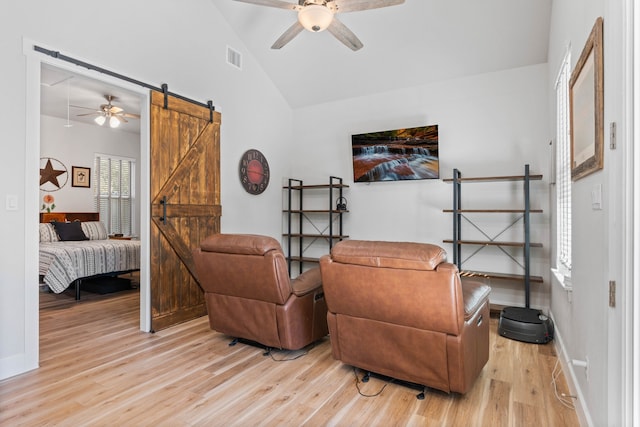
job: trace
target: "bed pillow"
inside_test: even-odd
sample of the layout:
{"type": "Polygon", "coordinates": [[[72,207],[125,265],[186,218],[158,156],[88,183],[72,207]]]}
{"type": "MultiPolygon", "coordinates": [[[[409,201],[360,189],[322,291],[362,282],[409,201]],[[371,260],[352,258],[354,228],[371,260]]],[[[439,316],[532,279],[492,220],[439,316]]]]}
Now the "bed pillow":
{"type": "Polygon", "coordinates": [[[39,236],[40,242],[54,242],[59,241],[58,236],[52,224],[50,223],[39,223],[39,236]]]}
{"type": "Polygon", "coordinates": [[[88,221],[86,222],[82,222],[81,225],[82,230],[86,236],[90,240],[106,240],[108,237],[106,229],[103,223],[99,221],[88,221]]]}
{"type": "Polygon", "coordinates": [[[81,226],[81,222],[76,221],[67,223],[63,222],[54,222],[52,223],[58,236],[61,241],[75,241],[88,240],[87,236],[84,233],[81,226]]]}

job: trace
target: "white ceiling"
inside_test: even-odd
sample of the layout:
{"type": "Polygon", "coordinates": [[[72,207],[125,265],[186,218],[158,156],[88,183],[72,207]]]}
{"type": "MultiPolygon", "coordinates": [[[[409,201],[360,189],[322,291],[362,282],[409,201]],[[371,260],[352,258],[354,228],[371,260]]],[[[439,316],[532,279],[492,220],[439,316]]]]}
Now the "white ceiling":
{"type": "MultiPolygon", "coordinates": [[[[293,108],[421,85],[437,81],[532,65],[547,62],[547,54],[552,0],[406,0],[404,4],[372,10],[339,14],[339,19],[359,37],[365,47],[355,52],[343,45],[328,32],[314,33],[304,31],[280,50],[271,50],[270,45],[297,20],[297,12],[227,0],[210,0],[245,44],[248,53],[240,46],[230,46],[245,55],[250,53],[269,76],[293,108]]],[[[78,106],[97,109],[106,102],[105,95],[113,95],[118,98],[112,103],[130,113],[140,114],[140,98],[136,94],[83,76],[43,65],[41,92],[41,113],[67,119],[67,89],[69,94],[69,115],[71,120],[93,123],[94,116],[77,116],[92,110],[74,107],[78,106]]],[[[129,123],[121,125],[117,130],[139,132],[139,120],[129,118],[129,123]]]]}
{"type": "MultiPolygon", "coordinates": [[[[141,109],[139,95],[115,86],[64,70],[43,64],[41,72],[41,114],[67,119],[67,113],[70,121],[74,121],[96,125],[94,119],[97,115],[91,113],[99,110],[101,104],[107,104],[106,95],[111,95],[117,97],[112,101],[112,105],[122,108],[127,113],[139,114],[141,109]],[[87,116],[78,116],[87,113],[92,114],[87,116]]],[[[140,133],[140,124],[138,119],[127,118],[128,123],[121,123],[119,127],[112,130],[140,133]]],[[[103,128],[109,128],[107,123],[103,128]]]]}
{"type": "Polygon", "coordinates": [[[404,4],[372,10],[338,14],[339,19],[355,33],[365,46],[355,53],[339,42],[329,32],[312,33],[305,30],[280,50],[269,49],[274,41],[296,21],[298,15],[293,11],[244,3],[232,0],[211,0],[288,101],[293,108],[425,84],[430,82],[532,65],[547,62],[547,54],[552,0],[406,0],[404,4]]]}

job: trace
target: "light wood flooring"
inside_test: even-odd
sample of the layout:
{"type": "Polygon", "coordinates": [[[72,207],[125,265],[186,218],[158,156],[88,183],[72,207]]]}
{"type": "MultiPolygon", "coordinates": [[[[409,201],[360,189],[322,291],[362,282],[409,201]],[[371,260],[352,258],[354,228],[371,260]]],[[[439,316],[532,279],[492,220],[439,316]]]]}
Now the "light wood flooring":
{"type": "MultiPolygon", "coordinates": [[[[271,357],[263,355],[263,349],[244,344],[228,346],[229,338],[209,329],[206,317],[151,334],[138,331],[139,295],[136,290],[104,295],[84,293],[78,303],[70,295],[41,293],[40,350],[41,368],[0,382],[0,425],[5,426],[255,426],[329,426],[578,426],[577,414],[557,401],[551,381],[556,355],[553,345],[525,344],[496,335],[497,319],[491,318],[491,358],[471,390],[464,396],[428,390],[425,401],[416,399],[417,389],[376,377],[365,383],[358,382],[352,368],[332,359],[329,339],[325,338],[303,356],[291,361],[273,361],[298,356],[302,352],[275,352],[271,357]],[[376,394],[386,385],[376,397],[362,397],[355,385],[365,394],[376,394]]],[[[559,376],[559,392],[567,392],[564,378],[559,376]]]]}

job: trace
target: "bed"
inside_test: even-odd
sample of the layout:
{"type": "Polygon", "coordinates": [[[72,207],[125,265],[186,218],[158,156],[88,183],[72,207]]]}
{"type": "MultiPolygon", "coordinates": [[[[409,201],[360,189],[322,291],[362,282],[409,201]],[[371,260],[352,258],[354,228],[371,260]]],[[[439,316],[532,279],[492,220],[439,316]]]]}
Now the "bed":
{"type": "Polygon", "coordinates": [[[80,300],[80,289],[83,280],[103,276],[112,276],[140,270],[140,241],[121,237],[108,236],[104,225],[100,222],[98,213],[58,213],[52,214],[42,213],[40,217],[39,232],[40,236],[39,253],[39,273],[42,281],[52,292],[59,293],[74,285],[76,294],[76,300],[80,300]]]}

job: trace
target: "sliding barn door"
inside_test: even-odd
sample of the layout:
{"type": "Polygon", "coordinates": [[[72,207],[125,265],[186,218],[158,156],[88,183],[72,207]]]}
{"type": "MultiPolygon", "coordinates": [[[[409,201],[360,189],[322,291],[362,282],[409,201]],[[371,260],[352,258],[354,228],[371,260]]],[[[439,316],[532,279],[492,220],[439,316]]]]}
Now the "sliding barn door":
{"type": "Polygon", "coordinates": [[[219,232],[221,211],[220,200],[220,114],[214,111],[212,122],[209,109],[169,96],[165,107],[164,93],[152,92],[151,103],[150,193],[151,205],[150,247],[151,259],[151,328],[155,331],[207,314],[203,293],[195,278],[194,265],[191,252],[206,236],[219,232]]]}

